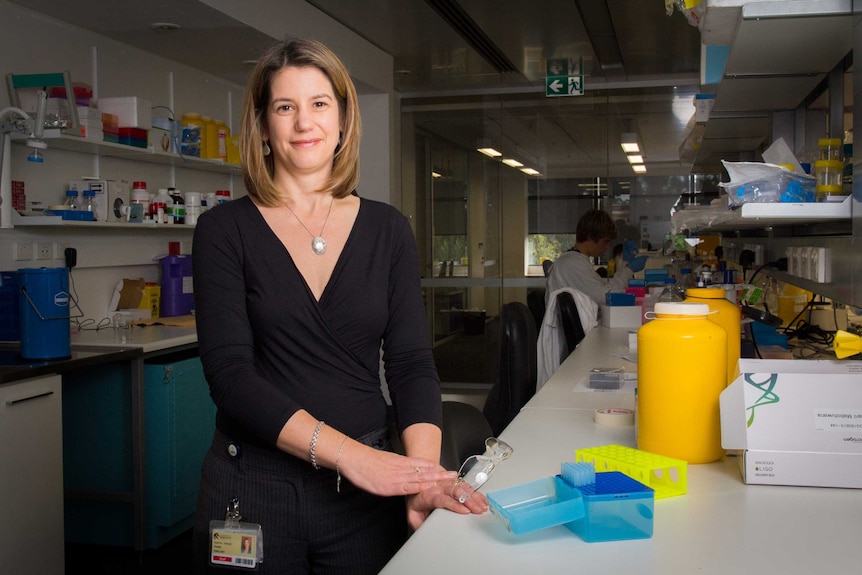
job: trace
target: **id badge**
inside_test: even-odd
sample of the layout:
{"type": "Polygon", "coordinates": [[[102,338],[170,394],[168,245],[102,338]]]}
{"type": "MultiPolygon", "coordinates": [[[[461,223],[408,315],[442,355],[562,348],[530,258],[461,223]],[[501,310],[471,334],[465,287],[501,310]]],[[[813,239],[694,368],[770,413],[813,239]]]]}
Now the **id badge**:
{"type": "Polygon", "coordinates": [[[212,520],[210,524],[210,563],[215,565],[235,567],[256,570],[259,563],[263,562],[263,545],[261,525],[243,522],[212,520]]]}

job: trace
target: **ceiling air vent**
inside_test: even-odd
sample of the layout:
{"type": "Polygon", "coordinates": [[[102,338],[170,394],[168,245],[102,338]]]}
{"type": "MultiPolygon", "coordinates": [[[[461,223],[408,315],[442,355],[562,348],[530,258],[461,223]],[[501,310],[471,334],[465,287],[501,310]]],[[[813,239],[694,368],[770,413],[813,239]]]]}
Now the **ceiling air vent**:
{"type": "Polygon", "coordinates": [[[503,52],[499,49],[455,0],[426,0],[426,3],[438,13],[461,37],[499,73],[515,73],[519,71],[503,52]]]}

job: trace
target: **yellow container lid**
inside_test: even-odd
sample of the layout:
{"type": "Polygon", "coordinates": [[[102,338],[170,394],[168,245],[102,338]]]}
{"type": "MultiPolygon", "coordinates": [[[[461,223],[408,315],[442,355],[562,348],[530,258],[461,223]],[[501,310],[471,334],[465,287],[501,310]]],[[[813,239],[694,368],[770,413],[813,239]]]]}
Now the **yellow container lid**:
{"type": "Polygon", "coordinates": [[[818,147],[838,147],[842,145],[842,139],[838,138],[823,138],[818,140],[818,147]]]}
{"type": "Polygon", "coordinates": [[[816,194],[843,194],[843,186],[834,184],[824,184],[816,186],[816,194]]]}
{"type": "Polygon", "coordinates": [[[843,171],[844,163],[839,160],[816,160],[815,163],[815,170],[830,169],[838,170],[839,171],[843,171]]]}

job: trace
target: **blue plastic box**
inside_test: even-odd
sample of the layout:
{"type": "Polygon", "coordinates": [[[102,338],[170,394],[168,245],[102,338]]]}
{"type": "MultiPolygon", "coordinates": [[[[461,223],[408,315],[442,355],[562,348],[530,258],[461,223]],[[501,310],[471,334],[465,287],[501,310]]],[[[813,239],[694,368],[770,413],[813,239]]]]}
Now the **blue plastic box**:
{"type": "Polygon", "coordinates": [[[519,535],[558,525],[565,524],[584,516],[584,502],[581,492],[567,483],[559,476],[544,478],[488,493],[487,497],[491,512],[501,520],[507,530],[514,534],[519,535]]]}
{"type": "Polygon", "coordinates": [[[559,476],[544,478],[486,494],[490,510],[503,524],[509,532],[519,535],[563,524],[586,542],[595,542],[651,538],[653,533],[654,490],[619,472],[595,473],[595,483],[574,487],[559,476]]]}
{"type": "Polygon", "coordinates": [[[651,538],[653,533],[654,497],[654,490],[620,472],[596,473],[596,483],[578,487],[584,497],[584,516],[566,524],[567,527],[587,542],[596,542],[651,538]]]}
{"type": "Polygon", "coordinates": [[[606,304],[609,306],[634,306],[636,299],[634,294],[626,293],[608,292],[606,295],[606,304]]]}

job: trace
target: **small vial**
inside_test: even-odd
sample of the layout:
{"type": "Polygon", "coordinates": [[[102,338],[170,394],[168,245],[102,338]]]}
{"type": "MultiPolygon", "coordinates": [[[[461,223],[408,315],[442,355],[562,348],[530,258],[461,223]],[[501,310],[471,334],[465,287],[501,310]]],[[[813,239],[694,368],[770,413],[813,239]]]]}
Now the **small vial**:
{"type": "Polygon", "coordinates": [[[90,189],[83,191],[82,210],[90,212],[94,214],[93,220],[96,220],[95,213],[95,204],[94,206],[95,191],[90,189]]]}
{"type": "Polygon", "coordinates": [[[75,210],[79,209],[78,190],[67,190],[66,194],[65,209],[70,210],[75,210]]]}

